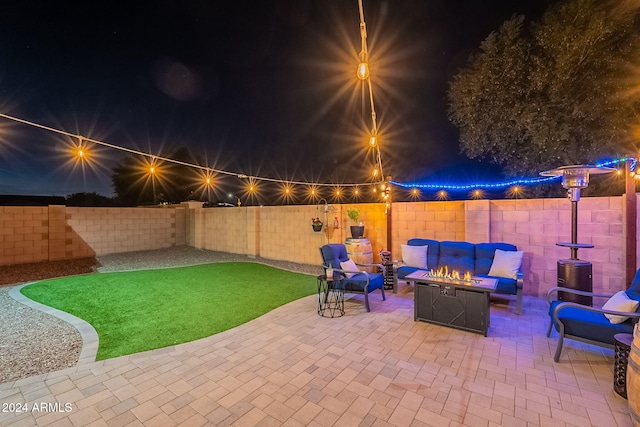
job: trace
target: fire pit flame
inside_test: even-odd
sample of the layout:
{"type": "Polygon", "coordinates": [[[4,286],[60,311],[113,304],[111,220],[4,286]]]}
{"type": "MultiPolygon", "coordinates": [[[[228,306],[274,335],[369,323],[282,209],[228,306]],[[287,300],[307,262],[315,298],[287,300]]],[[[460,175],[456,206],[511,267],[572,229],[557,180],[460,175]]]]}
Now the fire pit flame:
{"type": "Polygon", "coordinates": [[[449,271],[448,265],[435,270],[431,269],[424,277],[456,281],[461,282],[475,283],[479,283],[479,280],[472,278],[472,274],[468,271],[462,274],[456,270],[449,271]]]}

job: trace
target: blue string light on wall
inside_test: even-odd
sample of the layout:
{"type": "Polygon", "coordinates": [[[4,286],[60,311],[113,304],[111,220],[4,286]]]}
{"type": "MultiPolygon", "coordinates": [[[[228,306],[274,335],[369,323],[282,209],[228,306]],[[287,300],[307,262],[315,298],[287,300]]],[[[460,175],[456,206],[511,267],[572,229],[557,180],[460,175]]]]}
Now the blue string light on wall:
{"type": "MultiPolygon", "coordinates": [[[[488,183],[481,183],[460,184],[441,182],[415,182],[405,183],[391,180],[391,184],[398,187],[423,190],[458,191],[485,190],[496,190],[510,188],[518,186],[526,186],[542,184],[560,180],[562,176],[555,176],[551,177],[538,177],[514,179],[502,182],[488,183]]],[[[594,165],[598,167],[607,167],[623,165],[630,159],[631,163],[630,167],[631,171],[635,171],[637,165],[638,159],[634,157],[623,157],[599,162],[594,165]]]]}

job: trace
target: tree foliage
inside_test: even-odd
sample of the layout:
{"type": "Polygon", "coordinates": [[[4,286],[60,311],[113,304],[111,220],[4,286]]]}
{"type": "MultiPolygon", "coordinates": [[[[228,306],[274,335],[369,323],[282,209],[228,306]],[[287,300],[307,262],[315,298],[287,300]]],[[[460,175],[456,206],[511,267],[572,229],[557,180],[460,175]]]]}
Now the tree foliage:
{"type": "Polygon", "coordinates": [[[637,87],[639,78],[637,61],[640,44],[637,1],[567,0],[548,9],[539,22],[526,25],[523,16],[513,16],[481,43],[479,52],[473,55],[466,66],[450,82],[448,91],[449,119],[460,130],[461,151],[471,158],[485,158],[504,167],[510,175],[533,174],[559,166],[591,162],[602,157],[635,153],[631,128],[637,121],[639,101],[637,87]]]}
{"type": "Polygon", "coordinates": [[[113,199],[99,194],[95,192],[80,192],[68,195],[65,199],[66,206],[93,207],[97,206],[104,207],[114,206],[115,203],[113,199]]]}

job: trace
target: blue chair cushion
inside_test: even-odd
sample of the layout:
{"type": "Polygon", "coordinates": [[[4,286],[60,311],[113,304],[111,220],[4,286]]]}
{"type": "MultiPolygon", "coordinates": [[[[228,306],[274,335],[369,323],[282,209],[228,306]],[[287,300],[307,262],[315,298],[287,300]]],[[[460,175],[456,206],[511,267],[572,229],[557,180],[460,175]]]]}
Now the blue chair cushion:
{"type": "Polygon", "coordinates": [[[467,242],[462,242],[444,241],[440,243],[440,249],[439,268],[446,266],[449,268],[449,271],[456,270],[462,274],[466,273],[468,271],[474,273],[475,263],[475,245],[467,242]]]}
{"type": "Polygon", "coordinates": [[[475,266],[474,270],[477,276],[487,275],[491,268],[495,254],[496,248],[505,251],[517,251],[517,247],[514,245],[506,243],[480,243],[476,245],[475,254],[475,266]]]}
{"type": "Polygon", "coordinates": [[[517,283],[516,279],[504,278],[492,276],[485,274],[477,274],[476,277],[489,278],[493,278],[498,279],[496,290],[497,293],[512,295],[517,295],[517,283]]]}
{"type": "MultiPolygon", "coordinates": [[[[363,292],[366,284],[366,275],[363,273],[359,273],[349,278],[344,278],[343,283],[344,289],[347,291],[363,292]]],[[[368,294],[374,290],[382,288],[384,285],[384,279],[382,275],[378,273],[369,273],[369,279],[368,294]]]]}
{"type": "MultiPolygon", "coordinates": [[[[603,343],[614,345],[614,335],[620,333],[633,333],[633,324],[630,319],[620,324],[613,324],[601,313],[594,312],[573,307],[565,307],[559,313],[559,317],[565,328],[565,334],[576,336],[603,343]]],[[[550,303],[549,315],[552,316],[556,306],[564,301],[557,300],[550,303]]],[[[557,331],[559,325],[554,325],[557,331]]]]}
{"type": "Polygon", "coordinates": [[[348,256],[345,245],[339,244],[329,244],[321,246],[320,250],[324,265],[329,265],[333,268],[337,269],[341,269],[340,263],[348,260],[348,256]]]}

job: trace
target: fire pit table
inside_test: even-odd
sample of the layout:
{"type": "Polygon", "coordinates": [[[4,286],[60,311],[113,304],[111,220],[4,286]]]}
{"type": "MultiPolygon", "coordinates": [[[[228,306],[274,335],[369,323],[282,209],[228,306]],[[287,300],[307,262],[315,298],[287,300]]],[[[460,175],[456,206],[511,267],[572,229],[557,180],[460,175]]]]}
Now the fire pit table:
{"type": "Polygon", "coordinates": [[[414,297],[414,320],[427,322],[483,334],[486,338],[490,320],[490,293],[496,290],[498,279],[473,277],[465,279],[435,276],[424,271],[417,271],[405,277],[415,280],[414,297]]]}

